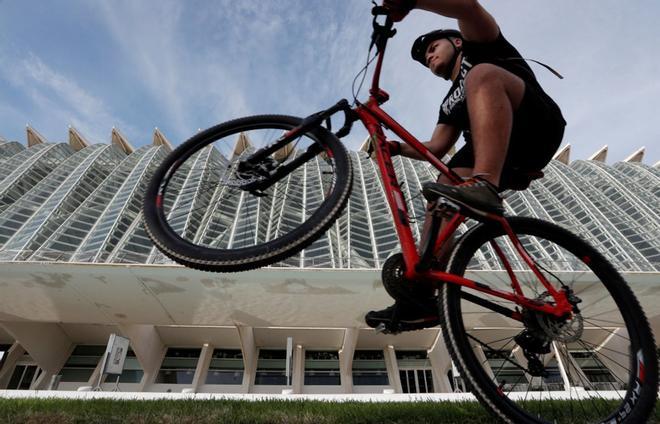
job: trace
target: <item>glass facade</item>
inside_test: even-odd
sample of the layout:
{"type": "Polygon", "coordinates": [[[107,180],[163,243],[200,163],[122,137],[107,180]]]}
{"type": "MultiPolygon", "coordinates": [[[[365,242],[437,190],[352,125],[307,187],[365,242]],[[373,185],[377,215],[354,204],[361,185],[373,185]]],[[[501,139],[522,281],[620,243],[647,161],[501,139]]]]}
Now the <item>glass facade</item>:
{"type": "Polygon", "coordinates": [[[304,385],[341,385],[340,377],[339,358],[337,351],[328,351],[306,350],[305,353],[304,385]]]}
{"type": "MultiPolygon", "coordinates": [[[[142,367],[132,349],[129,348],[124,364],[123,372],[119,377],[119,383],[140,383],[144,374],[142,367]]],[[[112,382],[116,381],[116,376],[111,376],[106,378],[106,382],[112,382]]]]}
{"type": "MultiPolygon", "coordinates": [[[[53,261],[168,264],[172,262],[153,247],[142,227],[140,207],[144,190],[151,174],[169,151],[167,145],[144,146],[128,154],[114,145],[95,144],[76,151],[66,144],[39,144],[26,148],[16,143],[0,142],[0,260],[53,261]]],[[[533,182],[528,191],[508,193],[506,204],[507,213],[537,217],[554,221],[580,234],[606,254],[621,271],[658,271],[660,265],[660,170],[640,163],[624,162],[609,165],[593,161],[575,161],[569,165],[553,160],[545,170],[546,177],[533,182]]],[[[322,198],[325,160],[312,160],[278,185],[277,204],[266,198],[259,200],[259,205],[246,205],[236,193],[200,189],[226,165],[227,159],[217,150],[208,148],[199,152],[170,183],[175,197],[166,201],[168,210],[177,212],[170,219],[177,230],[206,243],[228,233],[223,242],[238,246],[250,237],[262,237],[285,224],[302,198],[312,203],[322,198]],[[271,212],[259,217],[259,223],[236,219],[235,210],[252,207],[271,212]]],[[[355,175],[352,193],[345,211],[325,235],[299,254],[274,266],[312,268],[377,268],[399,247],[375,163],[362,152],[349,152],[355,175]]],[[[437,173],[424,162],[395,156],[394,165],[411,214],[413,235],[419,238],[424,214],[424,201],[420,194],[422,183],[435,180],[437,173]]],[[[492,252],[486,250],[478,254],[471,268],[487,270],[500,267],[488,258],[492,252]]],[[[544,252],[549,258],[556,252],[544,252]]]]}
{"type": "Polygon", "coordinates": [[[155,382],[158,384],[192,384],[194,375],[201,352],[201,348],[168,348],[155,382]]]}
{"type": "Polygon", "coordinates": [[[61,375],[60,382],[88,382],[97,366],[101,360],[107,347],[103,345],[77,345],[62,369],[59,374],[61,375]]]}
{"type": "Polygon", "coordinates": [[[211,361],[205,382],[205,384],[228,384],[239,385],[243,383],[244,366],[242,353],[240,350],[222,349],[214,349],[211,361]]]}
{"type": "Polygon", "coordinates": [[[352,371],[353,385],[358,386],[381,385],[389,385],[389,379],[383,350],[356,350],[353,359],[352,371]]]}
{"type": "Polygon", "coordinates": [[[286,370],[286,350],[282,349],[260,349],[257,363],[257,367],[254,385],[287,385],[286,370]]]}

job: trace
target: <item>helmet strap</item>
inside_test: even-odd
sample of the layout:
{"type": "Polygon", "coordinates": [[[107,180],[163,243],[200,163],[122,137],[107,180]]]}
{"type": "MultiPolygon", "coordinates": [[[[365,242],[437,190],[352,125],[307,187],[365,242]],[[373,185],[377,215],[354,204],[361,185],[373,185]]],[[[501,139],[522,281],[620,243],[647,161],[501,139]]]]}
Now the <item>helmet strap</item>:
{"type": "Polygon", "coordinates": [[[444,79],[449,80],[451,79],[451,75],[453,71],[459,56],[462,51],[462,48],[460,49],[456,46],[451,38],[446,38],[450,43],[454,49],[454,53],[452,58],[447,68],[447,72],[443,75],[442,76],[444,79]]]}

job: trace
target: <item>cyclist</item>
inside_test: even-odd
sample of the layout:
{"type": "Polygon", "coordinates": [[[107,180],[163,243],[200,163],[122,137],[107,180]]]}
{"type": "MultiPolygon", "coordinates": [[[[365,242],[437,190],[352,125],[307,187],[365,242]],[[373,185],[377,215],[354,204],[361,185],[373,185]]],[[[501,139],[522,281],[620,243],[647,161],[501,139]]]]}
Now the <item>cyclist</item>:
{"type": "MultiPolygon", "coordinates": [[[[515,48],[504,38],[494,18],[475,0],[383,0],[394,22],[401,21],[414,7],[457,19],[460,30],[442,29],[423,34],[415,40],[411,52],[412,58],[426,67],[434,74],[452,82],[451,87],[441,103],[438,120],[430,141],[424,143],[436,156],[441,157],[447,153],[462,133],[466,144],[449,161],[448,166],[466,180],[456,187],[443,177],[436,183],[425,184],[423,190],[427,198],[446,197],[478,215],[488,213],[503,214],[504,208],[499,193],[506,189],[525,190],[533,177],[543,175],[539,172],[549,162],[561,143],[566,123],[558,106],[543,90],[530,67],[515,48]]],[[[387,309],[366,313],[365,320],[370,327],[397,325],[400,332],[439,325],[437,302],[430,288],[416,288],[411,294],[415,301],[399,299],[387,309]]],[[[405,144],[388,141],[392,155],[400,154],[412,158],[423,159],[413,148],[405,144]]]]}

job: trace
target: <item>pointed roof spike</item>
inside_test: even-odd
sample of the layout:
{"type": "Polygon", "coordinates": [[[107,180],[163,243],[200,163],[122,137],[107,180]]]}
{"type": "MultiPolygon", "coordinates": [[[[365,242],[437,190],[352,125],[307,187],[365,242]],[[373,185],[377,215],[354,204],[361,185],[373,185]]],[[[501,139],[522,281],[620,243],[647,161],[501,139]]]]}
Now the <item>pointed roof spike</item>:
{"type": "Polygon", "coordinates": [[[553,158],[553,159],[563,163],[567,165],[570,163],[570,153],[571,145],[567,144],[557,152],[553,158]]]}
{"type": "Polygon", "coordinates": [[[111,135],[111,144],[117,145],[123,151],[128,155],[134,152],[135,149],[133,147],[123,135],[119,130],[113,127],[111,135]]]}
{"type": "Polygon", "coordinates": [[[69,144],[73,149],[75,151],[79,151],[85,148],[90,146],[90,144],[83,135],[78,132],[73,126],[69,126],[68,132],[69,144]]]}
{"type": "Polygon", "coordinates": [[[241,154],[250,147],[252,146],[252,144],[249,139],[245,134],[246,133],[241,132],[235,144],[233,151],[232,156],[237,156],[241,154]]]}
{"type": "MultiPolygon", "coordinates": [[[[293,143],[288,143],[283,147],[279,149],[272,155],[274,159],[280,162],[284,161],[285,160],[290,156],[294,149],[293,147],[293,143]]],[[[326,152],[324,151],[321,153],[323,154],[326,152]]]]}
{"type": "Polygon", "coordinates": [[[644,146],[639,149],[622,161],[625,162],[634,162],[641,163],[643,159],[645,151],[645,147],[644,146]]]}
{"type": "Polygon", "coordinates": [[[153,139],[153,145],[156,146],[165,146],[169,151],[173,151],[173,146],[160,130],[156,127],[154,130],[153,139]]]}
{"type": "Polygon", "coordinates": [[[43,136],[28,124],[26,127],[27,137],[27,143],[28,147],[31,147],[40,144],[46,144],[49,142],[43,136]]]}
{"type": "Polygon", "coordinates": [[[590,157],[589,156],[588,160],[601,162],[605,163],[607,156],[608,151],[608,147],[609,146],[605,145],[590,157]]]}
{"type": "Polygon", "coordinates": [[[359,151],[368,152],[369,147],[371,138],[370,136],[367,136],[362,144],[359,149],[359,151]]]}

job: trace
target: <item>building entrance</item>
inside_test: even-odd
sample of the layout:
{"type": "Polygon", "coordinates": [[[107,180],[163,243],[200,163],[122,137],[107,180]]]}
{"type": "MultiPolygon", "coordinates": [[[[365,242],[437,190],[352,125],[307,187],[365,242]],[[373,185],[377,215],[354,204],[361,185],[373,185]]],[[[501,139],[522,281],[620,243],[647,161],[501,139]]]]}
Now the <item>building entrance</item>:
{"type": "Polygon", "coordinates": [[[35,364],[18,363],[15,367],[7,389],[12,390],[29,390],[37,379],[41,373],[41,369],[35,364]]]}
{"type": "Polygon", "coordinates": [[[434,391],[432,375],[431,369],[400,369],[399,371],[402,388],[403,393],[433,393],[434,391]]]}

